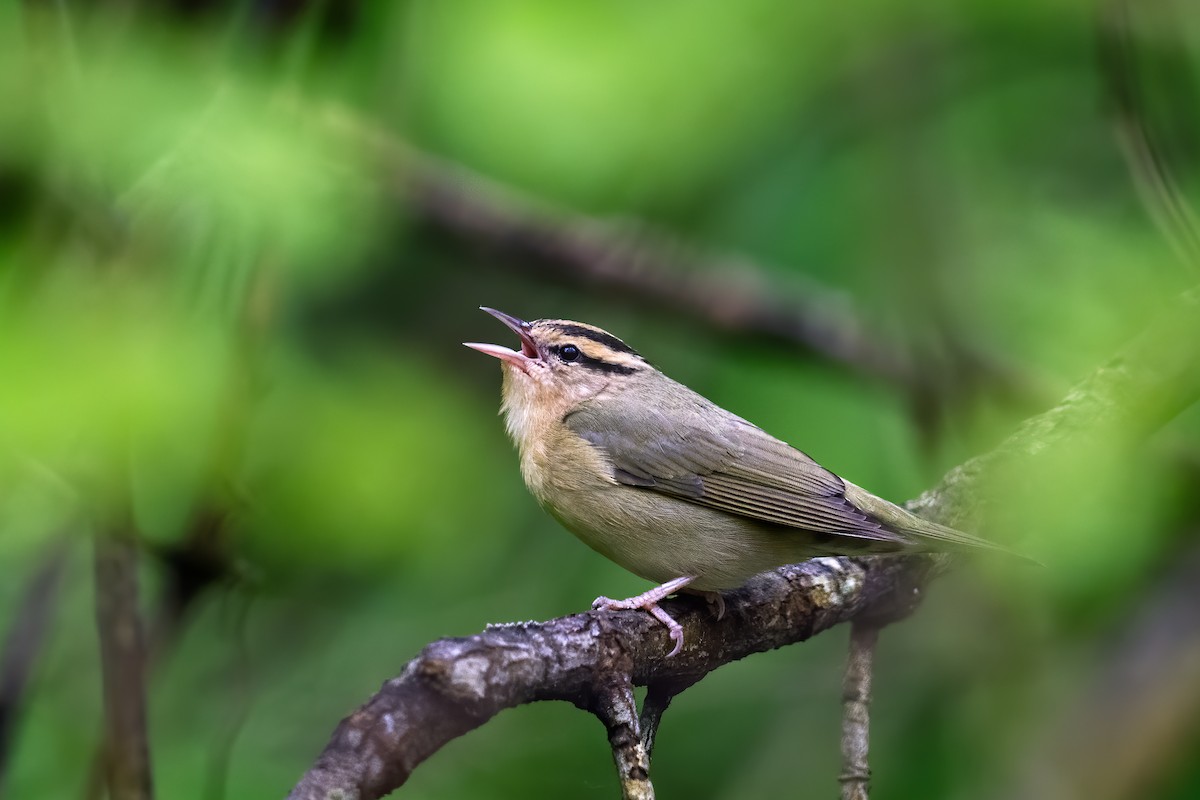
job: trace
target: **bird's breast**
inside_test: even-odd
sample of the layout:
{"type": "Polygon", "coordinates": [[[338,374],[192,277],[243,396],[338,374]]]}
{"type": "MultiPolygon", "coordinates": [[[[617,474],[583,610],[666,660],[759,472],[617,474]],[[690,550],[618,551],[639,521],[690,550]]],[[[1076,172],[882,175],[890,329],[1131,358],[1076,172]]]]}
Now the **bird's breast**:
{"type": "Polygon", "coordinates": [[[752,574],[803,557],[797,538],[783,537],[766,526],[651,490],[619,484],[612,476],[612,463],[601,450],[567,430],[566,435],[548,435],[527,442],[521,449],[522,470],[527,486],[542,506],[585,544],[631,572],[660,583],[682,576],[695,576],[695,588],[716,590],[736,587],[752,574]]]}
{"type": "Polygon", "coordinates": [[[522,475],[532,494],[544,505],[553,506],[560,497],[571,497],[580,492],[592,491],[617,484],[612,477],[612,465],[601,452],[565,427],[559,426],[541,431],[519,443],[522,475]]]}

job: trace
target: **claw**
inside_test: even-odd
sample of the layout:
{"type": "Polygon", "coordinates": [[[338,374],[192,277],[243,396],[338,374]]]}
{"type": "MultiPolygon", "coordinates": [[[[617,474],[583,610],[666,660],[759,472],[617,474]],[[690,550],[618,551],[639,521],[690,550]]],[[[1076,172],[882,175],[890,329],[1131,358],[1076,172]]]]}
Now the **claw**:
{"type": "Polygon", "coordinates": [[[682,627],[668,614],[655,603],[643,607],[668,628],[670,637],[675,644],[673,648],[667,655],[668,658],[675,656],[682,648],[684,640],[684,635],[682,627]]]}
{"type": "Polygon", "coordinates": [[[715,606],[715,615],[718,622],[722,620],[726,611],[726,605],[723,596],[718,592],[702,592],[703,595],[710,606],[715,606]]]}
{"type": "MultiPolygon", "coordinates": [[[[603,596],[596,598],[592,605],[594,610],[626,610],[643,609],[650,613],[660,622],[667,627],[674,646],[667,657],[671,657],[679,653],[682,648],[684,639],[682,626],[658,605],[659,601],[690,583],[695,578],[687,576],[669,581],[640,595],[623,600],[614,600],[603,596]]],[[[720,614],[724,611],[722,599],[720,603],[720,614]]]]}

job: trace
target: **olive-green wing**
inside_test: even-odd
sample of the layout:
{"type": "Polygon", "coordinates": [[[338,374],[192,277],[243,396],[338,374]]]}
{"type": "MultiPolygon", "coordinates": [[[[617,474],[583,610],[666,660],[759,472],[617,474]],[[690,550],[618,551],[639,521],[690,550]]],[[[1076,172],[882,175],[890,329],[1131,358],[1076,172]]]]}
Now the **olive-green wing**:
{"type": "Polygon", "coordinates": [[[678,497],[712,508],[764,522],[798,529],[902,544],[908,540],[871,518],[846,499],[844,482],[801,452],[682,387],[664,404],[633,404],[610,399],[603,404],[587,404],[564,419],[569,428],[605,453],[613,465],[613,477],[621,483],[678,497]]]}

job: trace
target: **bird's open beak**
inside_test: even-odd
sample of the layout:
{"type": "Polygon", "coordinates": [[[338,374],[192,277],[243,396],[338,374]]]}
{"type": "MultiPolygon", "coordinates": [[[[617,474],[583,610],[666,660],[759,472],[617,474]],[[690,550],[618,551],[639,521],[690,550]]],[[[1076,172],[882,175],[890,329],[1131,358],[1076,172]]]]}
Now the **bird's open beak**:
{"type": "Polygon", "coordinates": [[[488,307],[479,307],[484,311],[497,318],[519,336],[521,341],[521,349],[517,351],[500,345],[483,343],[465,342],[465,346],[498,358],[517,367],[526,372],[530,363],[539,359],[539,354],[535,343],[529,333],[530,323],[508,314],[488,307]]]}

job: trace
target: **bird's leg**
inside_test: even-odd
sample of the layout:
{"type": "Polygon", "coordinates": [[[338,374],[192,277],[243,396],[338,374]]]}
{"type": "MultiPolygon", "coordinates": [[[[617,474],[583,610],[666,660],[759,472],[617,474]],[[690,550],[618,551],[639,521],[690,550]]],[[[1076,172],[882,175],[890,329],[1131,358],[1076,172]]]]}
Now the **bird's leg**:
{"type": "Polygon", "coordinates": [[[595,610],[627,610],[642,609],[647,611],[668,628],[670,637],[675,643],[674,647],[667,657],[675,656],[681,649],[683,644],[683,629],[673,618],[658,606],[658,602],[686,586],[694,580],[695,576],[685,576],[672,580],[639,595],[623,600],[615,600],[602,596],[597,598],[592,605],[595,610]]]}

